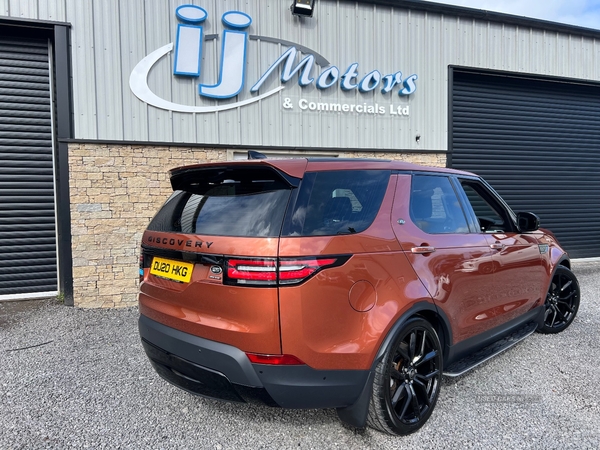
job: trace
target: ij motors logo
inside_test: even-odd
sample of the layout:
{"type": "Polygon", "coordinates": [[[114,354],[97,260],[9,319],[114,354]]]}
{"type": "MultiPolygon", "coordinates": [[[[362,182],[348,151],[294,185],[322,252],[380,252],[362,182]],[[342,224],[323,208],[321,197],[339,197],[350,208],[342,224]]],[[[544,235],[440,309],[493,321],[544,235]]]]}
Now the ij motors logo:
{"type": "MultiPolygon", "coordinates": [[[[228,110],[260,101],[285,89],[287,83],[296,78],[300,87],[314,85],[318,90],[337,89],[344,91],[357,91],[364,94],[379,90],[382,95],[408,96],[416,90],[417,75],[413,74],[405,78],[400,71],[385,75],[376,69],[364,74],[359,73],[359,63],[353,63],[343,70],[332,64],[320,54],[299,44],[272,37],[251,35],[247,32],[253,20],[248,14],[240,11],[230,11],[223,14],[221,20],[225,28],[220,37],[216,35],[206,35],[203,24],[209,15],[205,9],[194,5],[178,6],[175,13],[179,21],[175,42],[164,45],[143,58],[135,67],[130,76],[130,88],[139,99],[158,108],[179,112],[204,113],[228,110]],[[173,52],[173,76],[198,79],[197,92],[201,98],[216,100],[236,98],[244,89],[247,81],[247,66],[258,62],[248,61],[248,41],[270,44],[281,44],[286,49],[269,67],[259,68],[262,74],[257,80],[249,80],[252,84],[249,89],[250,97],[239,101],[207,106],[197,106],[175,103],[156,95],[149,86],[148,77],[152,68],[166,55],[173,52]],[[221,48],[219,60],[218,83],[211,85],[200,82],[202,70],[203,48],[206,42],[215,39],[221,39],[221,48]],[[263,88],[270,77],[275,77],[278,71],[282,84],[265,92],[263,88]]],[[[341,111],[346,112],[351,108],[353,112],[383,114],[388,112],[382,106],[376,105],[367,111],[367,105],[328,104],[302,99],[297,103],[300,109],[341,111]]],[[[286,98],[283,105],[287,109],[294,108],[290,99],[286,98]]],[[[390,108],[390,114],[403,115],[401,107],[395,112],[390,108]]],[[[408,115],[408,109],[404,106],[404,114],[408,115]]]]}

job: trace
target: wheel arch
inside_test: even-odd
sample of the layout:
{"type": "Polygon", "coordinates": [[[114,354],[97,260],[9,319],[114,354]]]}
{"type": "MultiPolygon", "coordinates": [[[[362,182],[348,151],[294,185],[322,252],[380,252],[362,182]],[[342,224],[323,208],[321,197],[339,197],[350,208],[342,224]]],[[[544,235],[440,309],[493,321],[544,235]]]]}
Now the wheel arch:
{"type": "Polygon", "coordinates": [[[337,409],[338,417],[347,424],[356,427],[361,427],[365,426],[371,398],[371,390],[375,372],[375,368],[384,357],[387,350],[393,343],[404,325],[412,318],[420,318],[429,322],[438,334],[443,351],[442,358],[442,368],[448,353],[449,345],[452,341],[452,337],[451,330],[448,319],[441,309],[438,309],[433,303],[426,301],[421,301],[416,303],[397,319],[387,333],[380,345],[372,364],[368,379],[356,403],[348,407],[337,409]]]}
{"type": "Polygon", "coordinates": [[[558,262],[555,266],[554,271],[556,270],[556,267],[561,266],[563,266],[569,269],[570,270],[572,270],[570,258],[569,260],[568,256],[564,255],[558,262]]]}
{"type": "Polygon", "coordinates": [[[446,359],[448,353],[448,349],[452,342],[452,334],[449,321],[444,312],[432,303],[423,301],[415,304],[400,317],[396,321],[392,326],[384,338],[372,363],[372,370],[383,358],[385,353],[405,324],[411,319],[416,317],[424,319],[430,323],[437,333],[443,350],[442,361],[446,359]]]}
{"type": "Polygon", "coordinates": [[[550,246],[549,253],[547,257],[550,265],[552,275],[555,271],[558,266],[564,266],[571,270],[571,262],[569,257],[565,250],[558,246],[555,244],[550,246]]]}
{"type": "Polygon", "coordinates": [[[549,289],[553,279],[556,272],[559,267],[565,267],[570,270],[572,270],[571,263],[570,259],[566,253],[563,253],[562,255],[553,262],[551,269],[550,277],[549,277],[547,289],[549,289]]]}

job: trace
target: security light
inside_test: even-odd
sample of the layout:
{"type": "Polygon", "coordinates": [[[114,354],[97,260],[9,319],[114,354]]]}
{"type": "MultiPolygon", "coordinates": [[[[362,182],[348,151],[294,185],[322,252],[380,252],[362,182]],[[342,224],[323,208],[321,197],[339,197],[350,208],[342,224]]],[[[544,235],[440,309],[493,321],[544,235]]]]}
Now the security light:
{"type": "Polygon", "coordinates": [[[315,0],[294,0],[291,6],[291,10],[292,14],[305,17],[312,17],[314,10],[314,6],[315,0]]]}

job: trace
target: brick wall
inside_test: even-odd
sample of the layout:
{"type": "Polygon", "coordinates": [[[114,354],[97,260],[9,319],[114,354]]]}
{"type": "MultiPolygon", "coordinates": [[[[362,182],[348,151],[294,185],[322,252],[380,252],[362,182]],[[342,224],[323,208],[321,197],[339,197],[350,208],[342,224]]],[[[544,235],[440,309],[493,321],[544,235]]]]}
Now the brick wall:
{"type": "MultiPolygon", "coordinates": [[[[155,213],[171,192],[167,173],[169,169],[183,165],[227,160],[227,150],[196,149],[177,147],[115,146],[88,144],[70,144],[69,151],[74,299],[75,306],[90,308],[132,306],[137,302],[139,249],[142,233],[155,213]]],[[[446,154],[398,154],[363,152],[347,152],[339,156],[397,159],[433,166],[445,166],[446,154]]]]}

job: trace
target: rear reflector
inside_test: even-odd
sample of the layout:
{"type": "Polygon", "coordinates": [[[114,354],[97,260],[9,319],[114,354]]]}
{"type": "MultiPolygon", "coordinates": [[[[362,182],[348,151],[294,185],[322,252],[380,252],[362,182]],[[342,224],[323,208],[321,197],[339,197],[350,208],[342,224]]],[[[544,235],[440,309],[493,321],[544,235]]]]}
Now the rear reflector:
{"type": "Polygon", "coordinates": [[[271,355],[263,354],[245,353],[251,362],[255,364],[276,365],[306,365],[296,357],[292,355],[271,355]]]}
{"type": "Polygon", "coordinates": [[[231,285],[264,286],[289,285],[300,284],[323,269],[343,265],[349,258],[348,255],[331,257],[285,258],[232,258],[226,260],[226,275],[223,283],[231,285]]]}

